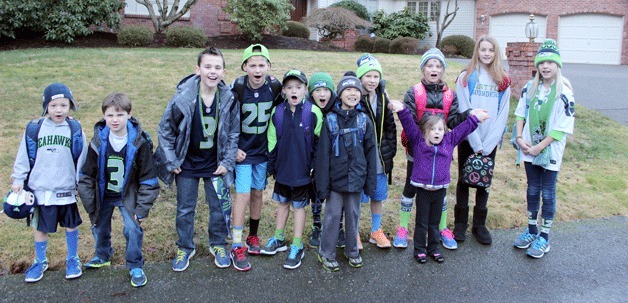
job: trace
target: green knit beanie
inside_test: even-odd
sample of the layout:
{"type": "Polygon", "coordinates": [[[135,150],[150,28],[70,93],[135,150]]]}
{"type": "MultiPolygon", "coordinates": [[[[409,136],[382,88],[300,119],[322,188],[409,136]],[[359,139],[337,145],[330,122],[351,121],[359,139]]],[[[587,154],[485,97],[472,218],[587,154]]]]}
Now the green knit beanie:
{"type": "Polygon", "coordinates": [[[326,88],[330,90],[332,93],[334,90],[334,84],[332,78],[329,74],[322,72],[317,72],[313,74],[312,74],[309,81],[308,86],[308,91],[310,94],[316,89],[320,87],[326,88]]]}
{"type": "Polygon", "coordinates": [[[560,67],[562,68],[562,60],[560,56],[560,52],[555,40],[551,39],[546,39],[543,44],[539,48],[537,56],[536,55],[534,63],[537,68],[539,64],[543,62],[548,61],[556,63],[560,67]]]}
{"type": "Polygon", "coordinates": [[[378,60],[372,55],[368,53],[364,53],[357,61],[357,65],[358,67],[356,72],[357,78],[360,78],[367,73],[371,71],[377,71],[382,79],[382,68],[378,60]]]}

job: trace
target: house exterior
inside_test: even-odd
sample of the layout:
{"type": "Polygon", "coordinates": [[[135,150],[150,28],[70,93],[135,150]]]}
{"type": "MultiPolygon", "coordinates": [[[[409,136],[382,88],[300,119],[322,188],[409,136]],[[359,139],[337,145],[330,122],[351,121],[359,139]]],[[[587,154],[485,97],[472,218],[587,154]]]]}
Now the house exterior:
{"type": "Polygon", "coordinates": [[[628,64],[628,0],[601,0],[597,1],[579,0],[536,0],[516,1],[494,0],[477,0],[474,24],[476,37],[487,34],[496,37],[503,52],[507,42],[523,42],[528,41],[525,35],[525,24],[529,22],[529,14],[535,14],[535,21],[539,26],[539,33],[536,42],[542,42],[544,38],[552,38],[556,40],[560,49],[563,62],[573,63],[618,64],[628,64]]]}
{"type": "MultiPolygon", "coordinates": [[[[507,42],[527,42],[524,29],[530,14],[534,14],[539,29],[536,41],[540,42],[547,37],[557,40],[564,62],[575,63],[620,64],[628,64],[628,0],[528,0],[524,1],[506,0],[458,0],[459,10],[454,20],[444,33],[444,37],[451,35],[464,35],[474,38],[487,34],[496,37],[504,54],[507,42]]],[[[235,25],[223,11],[227,0],[198,0],[189,13],[175,24],[199,27],[209,36],[238,33],[235,25]]],[[[396,12],[406,8],[428,16],[432,35],[420,42],[424,47],[434,46],[436,38],[436,15],[444,17],[448,0],[355,0],[363,5],[371,12],[382,10],[388,13],[396,12]]],[[[291,18],[299,21],[316,8],[325,8],[341,0],[290,0],[295,8],[291,18]]],[[[142,24],[152,26],[145,8],[132,0],[127,0],[123,18],[123,24],[142,24]]],[[[318,40],[316,31],[312,31],[311,39],[318,40]]],[[[450,12],[455,0],[450,0],[450,12]]]]}
{"type": "MultiPolygon", "coordinates": [[[[388,14],[401,11],[406,8],[413,12],[422,14],[428,17],[428,23],[431,29],[431,35],[420,42],[420,46],[425,47],[434,47],[436,40],[436,19],[439,14],[442,20],[446,13],[447,1],[435,0],[430,1],[424,0],[353,0],[365,6],[371,14],[379,10],[381,10],[388,14]]],[[[475,0],[458,0],[459,9],[456,16],[453,21],[447,28],[444,33],[444,37],[452,35],[462,35],[474,37],[475,0]]],[[[325,8],[342,0],[310,0],[308,3],[308,12],[320,8],[325,8]]],[[[314,40],[318,40],[318,35],[313,31],[310,38],[314,40]]],[[[454,0],[452,0],[449,9],[450,13],[454,11],[454,0]]]]}

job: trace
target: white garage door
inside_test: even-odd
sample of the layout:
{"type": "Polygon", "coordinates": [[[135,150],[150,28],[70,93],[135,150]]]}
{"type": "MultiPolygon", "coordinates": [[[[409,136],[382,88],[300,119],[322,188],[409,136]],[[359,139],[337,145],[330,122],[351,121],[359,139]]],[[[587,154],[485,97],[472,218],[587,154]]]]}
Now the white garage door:
{"type": "Polygon", "coordinates": [[[620,64],[621,58],[622,37],[623,27],[623,18],[615,16],[588,14],[576,15],[560,17],[559,21],[558,44],[563,62],[578,63],[605,64],[620,64]]]}
{"type": "MultiPolygon", "coordinates": [[[[529,14],[508,14],[504,15],[493,16],[490,18],[489,35],[495,37],[501,48],[503,57],[505,60],[505,50],[507,42],[525,42],[529,41],[525,33],[525,27],[529,21],[529,14]]],[[[540,42],[544,41],[546,34],[546,16],[535,16],[535,21],[538,25],[538,35],[534,42],[540,42]]]]}

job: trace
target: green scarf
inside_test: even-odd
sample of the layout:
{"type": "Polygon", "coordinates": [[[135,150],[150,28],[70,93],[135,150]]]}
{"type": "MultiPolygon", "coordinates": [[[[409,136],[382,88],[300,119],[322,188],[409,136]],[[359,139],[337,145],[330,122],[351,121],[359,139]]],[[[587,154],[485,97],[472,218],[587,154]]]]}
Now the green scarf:
{"type": "MultiPolygon", "coordinates": [[[[543,84],[540,82],[535,96],[530,103],[528,121],[531,141],[533,145],[539,144],[549,133],[548,125],[556,95],[556,87],[555,82],[551,84],[549,93],[542,99],[539,98],[539,93],[540,89],[543,84]]],[[[548,146],[534,159],[533,164],[545,167],[549,166],[550,151],[550,147],[548,146]]]]}

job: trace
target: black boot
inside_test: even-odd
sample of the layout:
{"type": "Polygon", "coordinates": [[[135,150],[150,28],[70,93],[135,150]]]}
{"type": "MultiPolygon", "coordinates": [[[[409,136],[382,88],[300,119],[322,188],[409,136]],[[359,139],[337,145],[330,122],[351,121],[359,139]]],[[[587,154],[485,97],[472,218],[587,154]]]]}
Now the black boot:
{"type": "Polygon", "coordinates": [[[468,227],[468,217],[469,207],[467,206],[455,205],[454,212],[454,216],[455,222],[453,234],[454,233],[455,241],[462,242],[466,240],[466,231],[468,227]]]}
{"type": "Polygon", "coordinates": [[[478,242],[485,245],[489,245],[493,242],[489,231],[485,226],[487,215],[487,208],[481,209],[477,207],[474,207],[473,222],[472,233],[475,237],[478,242]]]}

